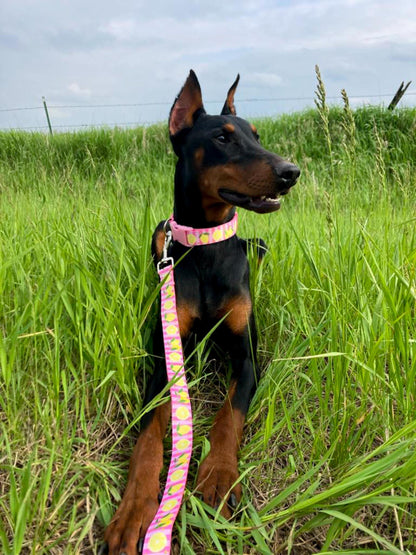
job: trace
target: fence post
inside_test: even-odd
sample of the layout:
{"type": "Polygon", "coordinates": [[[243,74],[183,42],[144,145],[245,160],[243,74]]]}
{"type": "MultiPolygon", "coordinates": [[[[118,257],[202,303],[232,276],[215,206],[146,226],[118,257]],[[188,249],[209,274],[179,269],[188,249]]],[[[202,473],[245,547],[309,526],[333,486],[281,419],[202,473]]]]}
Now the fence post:
{"type": "Polygon", "coordinates": [[[42,99],[46,116],[47,121],[49,129],[50,135],[54,135],[53,134],[51,123],[47,106],[45,97],[42,97],[42,99]]]}
{"type": "Polygon", "coordinates": [[[393,98],[388,107],[388,110],[393,110],[399,102],[405,93],[412,81],[409,81],[405,87],[404,86],[404,82],[402,82],[399,88],[393,98]]]}

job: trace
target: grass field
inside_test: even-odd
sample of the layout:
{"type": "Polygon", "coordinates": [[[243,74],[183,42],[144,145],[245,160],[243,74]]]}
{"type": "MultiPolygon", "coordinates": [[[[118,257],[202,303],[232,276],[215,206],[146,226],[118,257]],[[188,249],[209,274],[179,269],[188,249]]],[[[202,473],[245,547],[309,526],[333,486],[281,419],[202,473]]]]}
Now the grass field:
{"type": "MultiPolygon", "coordinates": [[[[186,498],[176,525],[175,542],[182,544],[182,553],[289,553],[293,555],[315,553],[415,553],[416,545],[416,109],[391,112],[373,108],[327,110],[322,100],[318,110],[257,122],[264,146],[294,160],[302,169],[301,181],[284,201],[280,213],[262,216],[240,211],[240,236],[262,236],[271,248],[262,267],[252,267],[252,284],[260,342],[261,380],[249,413],[240,466],[245,496],[233,520],[227,523],[193,494],[198,463],[207,451],[209,425],[224,395],[227,381],[203,346],[188,365],[195,424],[195,445],[186,498]]],[[[52,136],[11,132],[0,135],[0,553],[93,553],[124,489],[129,458],[145,408],[142,403],[143,390],[152,370],[152,337],[157,305],[157,279],[150,260],[150,236],[156,223],[170,214],[172,206],[174,159],[164,126],[145,129],[92,131],[52,136]]]]}

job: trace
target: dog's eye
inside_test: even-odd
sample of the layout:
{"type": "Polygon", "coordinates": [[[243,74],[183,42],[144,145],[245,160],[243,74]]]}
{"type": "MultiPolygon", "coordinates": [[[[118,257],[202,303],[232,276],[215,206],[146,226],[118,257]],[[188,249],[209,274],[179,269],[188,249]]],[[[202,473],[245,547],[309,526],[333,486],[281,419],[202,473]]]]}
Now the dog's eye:
{"type": "Polygon", "coordinates": [[[260,137],[258,133],[254,133],[254,136],[258,143],[259,143],[261,142],[260,137]]]}
{"type": "Polygon", "coordinates": [[[223,134],[221,134],[215,137],[217,141],[223,144],[225,144],[227,141],[227,139],[225,135],[223,134]]]}

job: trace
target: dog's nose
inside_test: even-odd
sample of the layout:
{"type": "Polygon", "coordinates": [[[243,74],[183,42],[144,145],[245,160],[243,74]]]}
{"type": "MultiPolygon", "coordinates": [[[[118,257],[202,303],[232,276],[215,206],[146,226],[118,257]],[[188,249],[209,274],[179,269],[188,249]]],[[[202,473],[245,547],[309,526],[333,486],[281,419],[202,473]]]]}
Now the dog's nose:
{"type": "Polygon", "coordinates": [[[275,171],[278,178],[283,181],[286,185],[290,187],[294,185],[300,174],[300,169],[296,165],[285,161],[280,163],[275,167],[275,171]]]}

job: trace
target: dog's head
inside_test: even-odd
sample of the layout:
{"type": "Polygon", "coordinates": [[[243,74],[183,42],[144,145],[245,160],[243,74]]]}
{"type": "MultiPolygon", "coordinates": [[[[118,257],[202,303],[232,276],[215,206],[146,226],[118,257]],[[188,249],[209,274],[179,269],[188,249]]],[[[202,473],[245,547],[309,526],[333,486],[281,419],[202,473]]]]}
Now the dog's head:
{"type": "Polygon", "coordinates": [[[257,129],[244,119],[237,117],[234,101],[234,96],[239,80],[239,75],[228,92],[221,114],[217,116],[207,115],[203,105],[200,86],[195,73],[191,70],[186,82],[173,104],[169,118],[169,133],[174,150],[182,164],[186,163],[188,176],[199,188],[203,208],[210,222],[210,208],[217,214],[219,210],[225,212],[234,205],[260,213],[274,212],[280,208],[279,197],[288,193],[299,177],[300,171],[298,167],[261,146],[257,129]]]}

